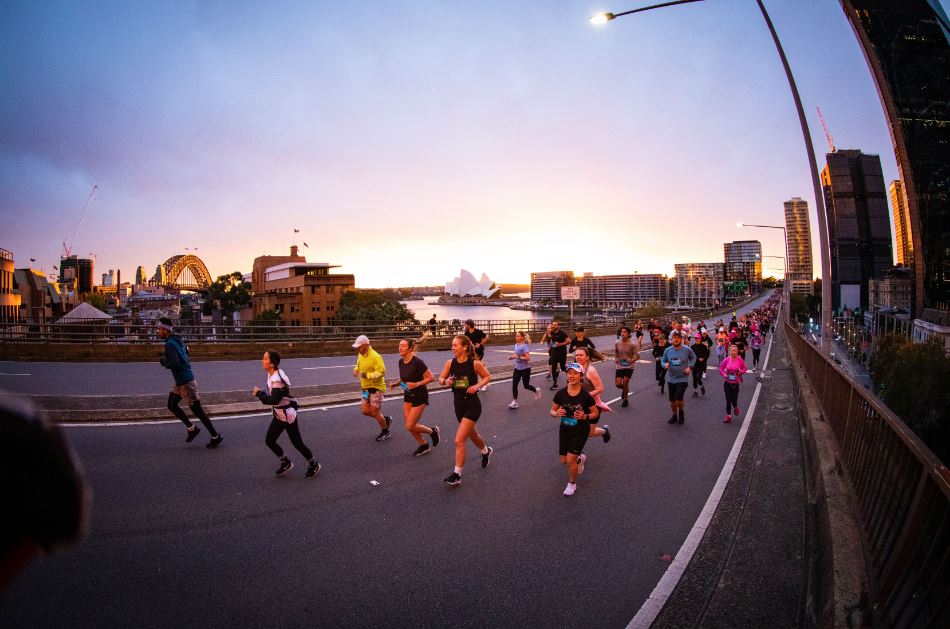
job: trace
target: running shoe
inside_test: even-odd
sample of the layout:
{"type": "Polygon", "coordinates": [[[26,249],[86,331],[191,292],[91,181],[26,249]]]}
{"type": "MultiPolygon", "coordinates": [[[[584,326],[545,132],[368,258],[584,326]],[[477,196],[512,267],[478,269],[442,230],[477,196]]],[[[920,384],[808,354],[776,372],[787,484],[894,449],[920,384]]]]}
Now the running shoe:
{"type": "Polygon", "coordinates": [[[542,395],[540,388],[541,387],[536,387],[534,393],[535,400],[537,401],[541,399],[542,395]]]}
{"type": "Polygon", "coordinates": [[[731,416],[730,414],[726,414],[723,423],[731,423],[731,416]]]}
{"type": "Polygon", "coordinates": [[[754,373],[755,371],[754,367],[753,369],[749,369],[748,368],[747,373],[754,373]]]}
{"type": "Polygon", "coordinates": [[[694,389],[692,396],[693,398],[697,398],[699,397],[699,393],[695,390],[694,389]]]}
{"type": "Polygon", "coordinates": [[[704,397],[706,394],[704,385],[701,385],[701,393],[704,397]]]}
{"type": "Polygon", "coordinates": [[[276,474],[277,476],[281,476],[287,473],[294,467],[293,462],[288,459],[282,460],[279,468],[277,469],[276,474]]]}
{"type": "Polygon", "coordinates": [[[556,382],[556,381],[551,385],[550,390],[552,390],[553,391],[558,389],[559,388],[556,382]]]}
{"type": "Polygon", "coordinates": [[[544,375],[546,380],[550,380],[551,379],[551,375],[552,374],[548,373],[544,375]]]}
{"type": "Polygon", "coordinates": [[[315,477],[317,473],[321,470],[322,466],[315,460],[314,460],[309,463],[305,476],[307,478],[311,478],[315,477]]]}
{"type": "Polygon", "coordinates": [[[587,459],[587,455],[582,453],[579,457],[578,466],[578,474],[583,474],[585,469],[585,464],[587,459]]]}
{"type": "Polygon", "coordinates": [[[667,422],[669,424],[675,424],[677,421],[677,415],[674,413],[667,422]]]}
{"type": "Polygon", "coordinates": [[[461,482],[461,476],[457,473],[453,472],[443,480],[445,483],[451,486],[458,486],[461,482]]]}
{"type": "Polygon", "coordinates": [[[377,442],[381,442],[390,439],[392,435],[390,431],[386,428],[387,429],[382,429],[375,439],[377,442]]]}
{"type": "Polygon", "coordinates": [[[739,416],[740,412],[740,410],[738,406],[737,406],[733,408],[733,413],[735,416],[739,416]]]}
{"type": "Polygon", "coordinates": [[[430,438],[432,442],[432,447],[438,446],[440,441],[440,434],[438,426],[433,426],[431,435],[430,433],[430,438]]]}
{"type": "Polygon", "coordinates": [[[487,454],[482,454],[482,460],[481,462],[482,468],[487,468],[490,462],[490,458],[493,453],[493,448],[489,446],[487,454]]]}
{"type": "Polygon", "coordinates": [[[512,409],[516,409],[519,408],[519,404],[518,403],[516,400],[512,400],[512,401],[508,406],[508,408],[512,409]]]}
{"type": "Polygon", "coordinates": [[[201,430],[198,426],[194,426],[186,431],[187,432],[186,443],[189,443],[193,441],[201,431],[201,430]]]}
{"type": "Polygon", "coordinates": [[[576,490],[576,483],[571,483],[569,482],[563,492],[563,496],[573,496],[576,490]]]}
{"type": "Polygon", "coordinates": [[[629,401],[628,399],[624,399],[622,402],[621,406],[624,407],[628,407],[629,405],[629,401]]]}
{"type": "Polygon", "coordinates": [[[683,411],[680,411],[678,415],[678,424],[681,425],[684,423],[685,415],[683,411]]]}
{"type": "Polygon", "coordinates": [[[219,434],[211,438],[211,439],[206,446],[208,449],[212,449],[216,448],[220,445],[224,438],[219,434]]]}
{"type": "Polygon", "coordinates": [[[431,451],[431,446],[426,443],[419,445],[417,449],[413,452],[413,456],[418,457],[427,454],[431,451]]]}
{"type": "Polygon", "coordinates": [[[604,443],[605,443],[609,442],[611,438],[611,434],[609,429],[609,425],[605,424],[603,426],[604,431],[603,439],[604,443]]]}

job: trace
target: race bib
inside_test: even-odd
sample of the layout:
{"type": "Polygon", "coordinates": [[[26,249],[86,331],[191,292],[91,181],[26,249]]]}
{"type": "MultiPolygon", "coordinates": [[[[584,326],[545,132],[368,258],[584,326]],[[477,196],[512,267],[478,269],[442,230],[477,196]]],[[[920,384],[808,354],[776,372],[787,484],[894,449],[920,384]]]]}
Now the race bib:
{"type": "Polygon", "coordinates": [[[559,422],[563,425],[572,427],[577,426],[578,420],[568,417],[562,417],[559,422]]]}
{"type": "Polygon", "coordinates": [[[735,374],[728,374],[727,379],[729,380],[727,381],[733,382],[737,381],[737,375],[735,374]]]}
{"type": "Polygon", "coordinates": [[[364,400],[368,400],[370,395],[370,393],[369,391],[364,389],[362,392],[362,397],[364,400]]]}
{"type": "Polygon", "coordinates": [[[679,358],[672,358],[669,363],[673,366],[680,366],[682,362],[683,361],[679,358]]]}
{"type": "Polygon", "coordinates": [[[452,386],[453,390],[465,390],[470,387],[469,380],[467,376],[463,376],[461,377],[456,377],[453,381],[452,386]]]}
{"type": "Polygon", "coordinates": [[[629,365],[629,361],[626,359],[621,359],[620,364],[621,362],[621,366],[626,367],[629,365]]]}

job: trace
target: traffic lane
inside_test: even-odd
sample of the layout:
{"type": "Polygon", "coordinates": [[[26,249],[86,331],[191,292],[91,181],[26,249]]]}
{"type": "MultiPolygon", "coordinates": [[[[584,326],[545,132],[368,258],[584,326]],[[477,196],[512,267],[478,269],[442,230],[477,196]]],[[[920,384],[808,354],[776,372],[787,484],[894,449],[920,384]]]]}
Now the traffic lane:
{"type": "MultiPolygon", "coordinates": [[[[423,422],[441,425],[445,442],[431,454],[417,459],[409,455],[416,443],[400,428],[388,442],[375,443],[376,424],[351,407],[301,413],[303,436],[325,467],[314,481],[305,479],[299,453],[287,450],[298,466],[285,478],[274,478],[275,459],[262,443],[268,417],[249,417],[220,421],[225,443],[217,452],[185,444],[180,424],[70,428],[67,434],[79,452],[95,488],[95,506],[90,538],[76,551],[37,562],[14,584],[3,605],[14,626],[90,626],[113,622],[151,626],[201,622],[216,627],[239,617],[242,624],[399,625],[413,623],[462,626],[547,624],[573,616],[601,626],[625,626],[668,566],[657,557],[676,553],[704,503],[739,428],[717,422],[721,397],[687,401],[687,423],[682,427],[667,425],[666,398],[655,395],[651,369],[636,369],[632,406],[607,416],[614,438],[608,445],[596,438],[586,447],[591,461],[574,498],[561,497],[566,474],[557,461],[557,421],[549,417],[550,390],[539,403],[524,394],[518,411],[505,408],[511,391],[501,383],[482,395],[486,411],[478,426],[497,452],[490,468],[482,470],[471,445],[462,486],[451,490],[440,481],[452,467],[454,423],[450,395],[436,394],[423,422]],[[57,606],[45,604],[50,591],[57,592],[57,606]]],[[[385,409],[399,420],[400,402],[387,400],[385,409]]],[[[751,386],[741,396],[747,406],[751,386]]]]}
{"type": "MultiPolygon", "coordinates": [[[[155,362],[129,363],[82,363],[0,362],[0,390],[37,395],[111,395],[120,394],[137,395],[166,393],[171,383],[171,374],[158,363],[159,351],[157,347],[155,362]]],[[[264,378],[259,359],[224,361],[199,361],[192,365],[200,389],[207,392],[248,390],[260,384],[264,378]]],[[[352,355],[314,358],[285,358],[280,364],[294,386],[352,383],[355,390],[360,386],[351,372],[356,363],[355,349],[352,355]]],[[[440,337],[422,343],[419,354],[436,376],[451,355],[449,351],[450,339],[440,337]]],[[[512,346],[489,343],[486,347],[485,362],[489,367],[508,364],[512,346]]],[[[611,353],[616,339],[615,335],[598,335],[591,337],[597,348],[611,353]]],[[[399,356],[395,353],[383,355],[389,379],[397,377],[399,356]]],[[[537,337],[531,345],[535,354],[546,354],[537,337]]],[[[745,313],[764,302],[767,295],[739,311],[745,313]]]]}

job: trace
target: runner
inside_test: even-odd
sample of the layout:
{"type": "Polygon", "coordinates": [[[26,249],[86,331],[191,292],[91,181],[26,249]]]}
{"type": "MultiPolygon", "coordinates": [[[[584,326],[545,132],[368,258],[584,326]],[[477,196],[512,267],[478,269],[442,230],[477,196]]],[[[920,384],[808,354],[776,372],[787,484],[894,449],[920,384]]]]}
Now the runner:
{"type": "MultiPolygon", "coordinates": [[[[582,371],[581,383],[583,388],[594,399],[595,405],[600,411],[612,413],[613,411],[601,398],[604,388],[603,382],[591,361],[588,348],[578,348],[576,353],[577,363],[581,365],[582,371]]],[[[609,442],[611,437],[609,426],[605,424],[602,428],[596,426],[597,418],[592,418],[589,432],[589,437],[601,436],[605,443],[609,442]]]]}
{"type": "Polygon", "coordinates": [[[664,391],[666,371],[662,364],[662,358],[663,354],[668,347],[665,336],[660,332],[654,340],[652,351],[655,361],[655,376],[659,389],[659,395],[663,395],[664,391]]]}
{"type": "MultiPolygon", "coordinates": [[[[489,335],[481,330],[476,328],[473,319],[468,319],[465,323],[465,330],[464,334],[472,342],[478,360],[484,362],[484,357],[485,351],[484,346],[488,341],[489,335]]],[[[482,390],[487,391],[490,385],[486,384],[482,390]]]]}
{"type": "Polygon", "coordinates": [[[757,368],[760,357],[763,340],[759,331],[755,331],[750,341],[750,348],[752,349],[753,359],[753,368],[748,371],[753,372],[757,368]]]}
{"type": "Polygon", "coordinates": [[[552,383],[551,390],[557,390],[558,366],[561,371],[565,370],[568,349],[567,346],[569,342],[567,334],[560,328],[560,324],[556,319],[552,324],[549,353],[549,362],[552,368],[552,383]]]}
{"type": "Polygon", "coordinates": [[[642,351],[642,346],[644,333],[643,331],[644,327],[641,320],[639,318],[634,325],[634,330],[636,338],[637,348],[638,353],[642,351]]]}
{"type": "Polygon", "coordinates": [[[739,388],[742,382],[742,375],[747,371],[745,363],[739,355],[738,349],[734,344],[730,348],[730,356],[725,359],[719,366],[719,371],[724,380],[724,390],[726,402],[726,411],[724,423],[730,423],[732,419],[732,414],[738,417],[740,410],[738,404],[739,388]]]}
{"type": "Polygon", "coordinates": [[[696,360],[695,365],[692,370],[693,398],[699,397],[699,392],[696,391],[698,387],[704,397],[705,395],[705,389],[703,379],[704,379],[710,353],[709,348],[702,340],[702,335],[697,333],[694,344],[690,348],[696,356],[696,360]]]}
{"type": "Polygon", "coordinates": [[[381,409],[386,386],[385,379],[385,366],[382,358],[371,346],[368,337],[360,334],[356,339],[352,347],[358,350],[357,364],[352,373],[354,377],[360,378],[362,394],[361,411],[363,415],[374,418],[381,429],[376,441],[385,441],[391,437],[390,427],[392,422],[392,416],[382,416],[381,409]]]}
{"type": "Polygon", "coordinates": [[[172,320],[162,316],[157,324],[158,334],[164,341],[164,354],[159,363],[172,372],[174,383],[168,396],[167,407],[174,415],[184,423],[187,429],[186,443],[192,442],[200,432],[200,428],[192,423],[179,405],[184,398],[193,413],[207,429],[211,438],[206,447],[213,449],[220,445],[223,438],[216,430],[201,404],[195,378],[191,368],[188,349],[181,337],[173,332],[172,320]]]}
{"type": "Polygon", "coordinates": [[[615,345],[615,386],[621,390],[622,407],[629,407],[629,382],[632,377],[635,365],[639,357],[641,338],[638,338],[636,345],[630,338],[630,330],[624,326],[621,330],[621,338],[615,345]]]}
{"type": "Polygon", "coordinates": [[[515,337],[514,351],[508,358],[515,361],[512,379],[512,401],[508,408],[515,409],[519,408],[518,399],[518,389],[519,383],[523,383],[524,388],[534,393],[535,400],[541,399],[541,393],[540,389],[530,384],[531,369],[530,358],[530,338],[525,332],[517,331],[515,337]]]}
{"type": "Polygon", "coordinates": [[[546,331],[541,339],[541,343],[545,344],[547,349],[549,358],[547,366],[548,370],[545,376],[545,380],[551,380],[552,378],[553,365],[550,359],[551,354],[552,342],[551,338],[552,332],[552,324],[548,324],[546,327],[546,331]]]}
{"type": "Polygon", "coordinates": [[[741,327],[736,330],[736,336],[732,342],[738,349],[740,357],[745,361],[748,344],[744,329],[741,327]]]}
{"type": "Polygon", "coordinates": [[[577,476],[583,472],[587,456],[583,452],[589,433],[590,420],[599,418],[599,411],[591,395],[584,390],[581,384],[582,367],[577,363],[569,363],[566,367],[567,386],[556,393],[553,400],[550,415],[560,420],[559,437],[559,454],[561,463],[568,466],[568,483],[563,493],[566,496],[572,496],[576,491],[577,476]]]}
{"type": "Polygon", "coordinates": [[[672,336],[672,346],[666,348],[661,358],[662,366],[667,370],[666,379],[669,386],[668,395],[673,416],[668,420],[669,424],[679,423],[681,426],[684,422],[684,398],[686,389],[688,385],[688,377],[696,361],[696,356],[690,348],[683,346],[682,337],[679,332],[674,332],[672,336]]]}
{"type": "Polygon", "coordinates": [[[290,395],[290,382],[283,370],[279,369],[280,357],[277,351],[269,350],[264,353],[261,363],[268,375],[266,385],[268,390],[266,394],[256,386],[251,393],[264,404],[272,406],[272,419],[265,437],[265,443],[278,458],[280,463],[275,475],[282,476],[293,468],[293,464],[277,442],[278,437],[286,430],[292,443],[308,462],[308,467],[304,477],[313,478],[320,471],[321,466],[314,457],[312,452],[304,443],[301,436],[297,419],[298,402],[290,395]]]}
{"type": "Polygon", "coordinates": [[[417,457],[427,454],[439,444],[440,436],[438,426],[428,427],[419,422],[429,402],[427,385],[435,379],[432,372],[422,360],[415,355],[416,341],[409,339],[401,339],[398,345],[398,352],[401,358],[398,363],[400,378],[391,383],[390,388],[403,387],[403,409],[406,429],[419,445],[412,454],[417,457]],[[421,435],[429,434],[432,442],[430,446],[421,435]]]}
{"type": "Polygon", "coordinates": [[[451,347],[455,357],[447,361],[439,377],[440,384],[450,386],[453,390],[455,414],[459,424],[455,437],[455,470],[443,480],[450,486],[459,486],[466,456],[466,441],[470,439],[482,455],[481,466],[485,469],[489,464],[494,449],[486,445],[476,428],[476,424],[481,414],[481,405],[477,392],[492,379],[486,368],[476,359],[475,350],[469,338],[463,335],[454,336],[451,347]]]}
{"type": "Polygon", "coordinates": [[[579,326],[575,328],[575,334],[573,339],[571,339],[569,346],[569,352],[573,353],[578,347],[583,347],[591,349],[595,349],[595,346],[592,340],[586,336],[585,327],[579,326]]]}

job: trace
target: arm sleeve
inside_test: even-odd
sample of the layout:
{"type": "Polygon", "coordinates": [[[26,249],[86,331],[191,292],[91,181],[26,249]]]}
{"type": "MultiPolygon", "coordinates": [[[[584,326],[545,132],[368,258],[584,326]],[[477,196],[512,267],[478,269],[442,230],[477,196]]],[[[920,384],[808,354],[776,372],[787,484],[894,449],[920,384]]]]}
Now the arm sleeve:
{"type": "Polygon", "coordinates": [[[285,396],[283,388],[276,388],[272,390],[271,395],[267,395],[264,391],[258,391],[256,397],[264,404],[273,406],[278,404],[285,396]]]}

